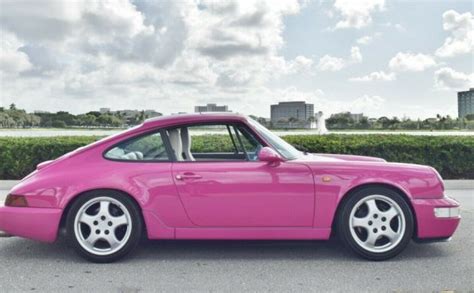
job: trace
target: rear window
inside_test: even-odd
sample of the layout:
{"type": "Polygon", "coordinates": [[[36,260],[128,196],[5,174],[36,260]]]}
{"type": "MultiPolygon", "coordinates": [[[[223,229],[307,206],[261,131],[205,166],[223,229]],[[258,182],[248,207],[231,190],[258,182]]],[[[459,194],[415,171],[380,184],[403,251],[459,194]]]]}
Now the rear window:
{"type": "Polygon", "coordinates": [[[113,148],[106,152],[105,157],[109,159],[119,160],[140,161],[168,161],[169,157],[162,139],[160,132],[156,132],[154,133],[148,134],[131,139],[118,144],[113,148]]]}

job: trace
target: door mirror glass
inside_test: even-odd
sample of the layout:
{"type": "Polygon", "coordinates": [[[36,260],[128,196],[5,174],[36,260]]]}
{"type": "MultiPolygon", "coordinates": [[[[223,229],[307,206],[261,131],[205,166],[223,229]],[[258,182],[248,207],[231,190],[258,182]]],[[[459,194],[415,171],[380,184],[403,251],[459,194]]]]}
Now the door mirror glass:
{"type": "Polygon", "coordinates": [[[270,162],[278,162],[282,161],[282,158],[281,157],[276,151],[269,147],[264,147],[259,151],[258,156],[259,161],[270,162]]]}

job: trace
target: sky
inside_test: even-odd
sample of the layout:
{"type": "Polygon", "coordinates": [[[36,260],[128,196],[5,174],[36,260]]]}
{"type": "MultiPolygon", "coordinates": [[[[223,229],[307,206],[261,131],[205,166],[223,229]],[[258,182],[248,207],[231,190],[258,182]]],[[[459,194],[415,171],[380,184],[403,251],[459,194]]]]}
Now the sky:
{"type": "Polygon", "coordinates": [[[67,111],[76,114],[107,107],[113,110],[132,109],[152,109],[165,114],[193,111],[194,106],[209,103],[226,104],[235,112],[269,117],[270,105],[282,101],[304,101],[315,104],[315,111],[322,111],[327,115],[341,111],[362,112],[371,117],[392,116],[416,118],[434,117],[438,114],[457,117],[456,91],[474,88],[474,2],[469,0],[416,1],[366,0],[210,1],[144,1],[126,0],[104,1],[46,1],[0,0],[0,106],[7,107],[12,103],[25,110],[67,111]]]}

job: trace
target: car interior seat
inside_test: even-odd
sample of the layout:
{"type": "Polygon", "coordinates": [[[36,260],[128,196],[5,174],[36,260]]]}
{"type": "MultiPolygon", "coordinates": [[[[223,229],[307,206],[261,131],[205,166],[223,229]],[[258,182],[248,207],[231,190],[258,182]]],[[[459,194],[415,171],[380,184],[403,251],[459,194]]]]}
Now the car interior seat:
{"type": "Polygon", "coordinates": [[[183,127],[180,131],[181,136],[182,146],[184,158],[188,161],[195,161],[195,159],[192,154],[191,151],[191,144],[192,146],[191,136],[187,127],[183,127]]]}
{"type": "Polygon", "coordinates": [[[170,129],[172,130],[168,130],[168,134],[169,140],[177,161],[183,161],[182,148],[182,143],[179,131],[178,129],[170,129]]]}

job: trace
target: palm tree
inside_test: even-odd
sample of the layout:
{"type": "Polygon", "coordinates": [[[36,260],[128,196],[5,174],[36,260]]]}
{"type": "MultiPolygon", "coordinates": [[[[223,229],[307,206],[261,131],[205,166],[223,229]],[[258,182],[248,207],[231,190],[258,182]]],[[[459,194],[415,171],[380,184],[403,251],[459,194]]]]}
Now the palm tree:
{"type": "Polygon", "coordinates": [[[291,117],[288,119],[289,125],[289,127],[292,128],[293,123],[298,121],[298,119],[293,117],[291,117]]]}

